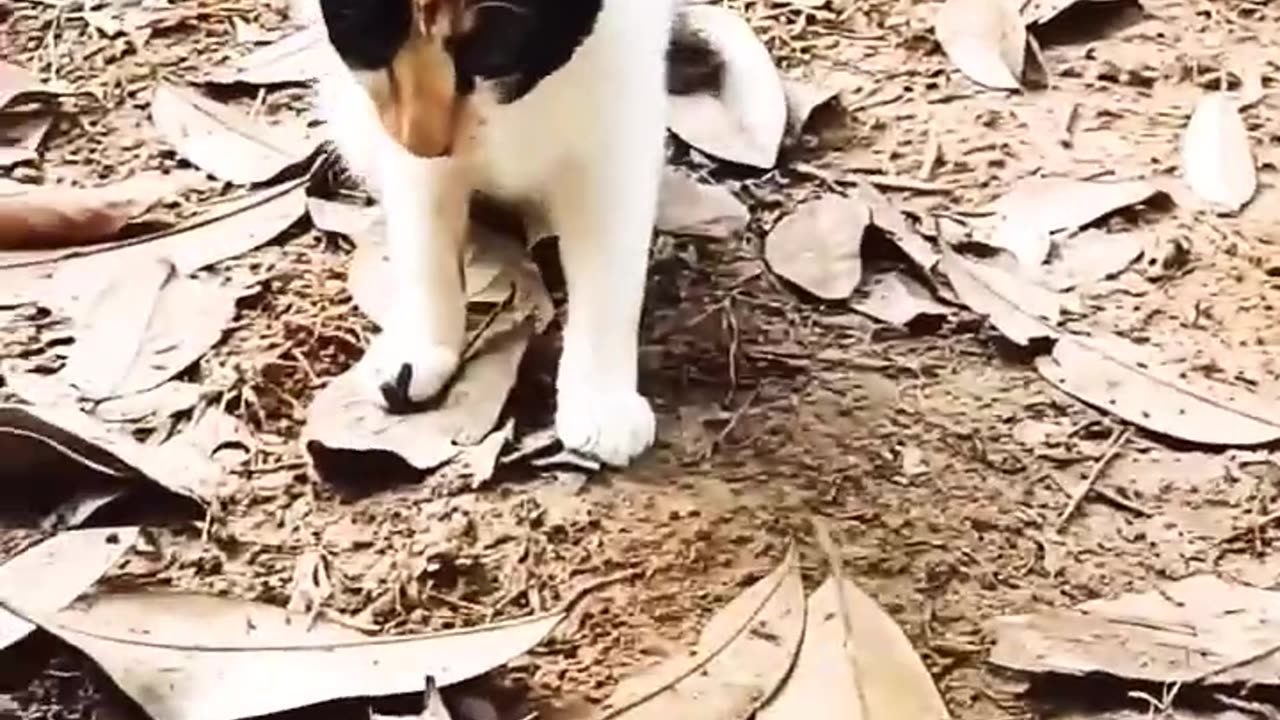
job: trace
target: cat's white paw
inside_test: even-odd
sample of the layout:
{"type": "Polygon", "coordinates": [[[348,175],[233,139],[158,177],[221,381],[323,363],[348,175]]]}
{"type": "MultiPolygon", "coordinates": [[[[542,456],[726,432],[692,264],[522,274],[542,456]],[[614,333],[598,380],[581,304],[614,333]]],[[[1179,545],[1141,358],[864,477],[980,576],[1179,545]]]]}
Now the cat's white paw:
{"type": "Polygon", "coordinates": [[[365,379],[371,391],[390,412],[410,412],[417,406],[432,400],[452,378],[459,364],[460,353],[448,346],[432,342],[424,333],[384,332],[373,340],[365,366],[365,379]]]}
{"type": "Polygon", "coordinates": [[[655,435],[655,416],[648,400],[633,390],[608,391],[584,382],[566,382],[562,379],[557,400],[556,425],[557,434],[566,448],[594,458],[608,465],[623,468],[653,445],[655,435]]]}

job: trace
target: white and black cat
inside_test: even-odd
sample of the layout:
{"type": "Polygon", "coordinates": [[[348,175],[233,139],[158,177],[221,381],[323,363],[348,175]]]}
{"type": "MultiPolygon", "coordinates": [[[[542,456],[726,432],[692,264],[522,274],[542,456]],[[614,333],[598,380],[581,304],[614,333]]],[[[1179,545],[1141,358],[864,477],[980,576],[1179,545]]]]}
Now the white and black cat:
{"type": "Polygon", "coordinates": [[[394,315],[370,349],[371,387],[390,405],[427,400],[444,385],[458,366],[465,334],[465,297],[461,259],[469,199],[474,191],[541,209],[558,237],[568,293],[568,314],[557,381],[556,429],[564,445],[613,465],[626,465],[654,442],[654,411],[637,390],[637,345],[648,255],[655,218],[666,127],[666,57],[677,0],[319,0],[327,35],[347,70],[325,76],[318,85],[319,108],[342,155],[355,172],[363,176],[384,207],[397,296],[394,315]]]}

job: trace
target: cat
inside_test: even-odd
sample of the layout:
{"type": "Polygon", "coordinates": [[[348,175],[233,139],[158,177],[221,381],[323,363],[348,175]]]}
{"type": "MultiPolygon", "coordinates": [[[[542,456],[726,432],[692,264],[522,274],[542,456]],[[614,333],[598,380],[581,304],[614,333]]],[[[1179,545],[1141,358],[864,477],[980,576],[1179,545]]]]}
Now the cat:
{"type": "Polygon", "coordinates": [[[539,208],[558,237],[569,305],[556,381],[556,431],[564,446],[613,466],[626,466],[654,444],[655,416],[649,401],[638,391],[638,339],[648,260],[665,157],[667,52],[678,0],[319,0],[329,44],[341,59],[342,72],[328,73],[317,84],[317,107],[348,167],[365,179],[385,210],[388,247],[395,274],[395,311],[367,351],[368,384],[389,408],[428,400],[446,384],[459,365],[465,331],[465,293],[461,263],[469,200],[473,192],[539,208]]]}

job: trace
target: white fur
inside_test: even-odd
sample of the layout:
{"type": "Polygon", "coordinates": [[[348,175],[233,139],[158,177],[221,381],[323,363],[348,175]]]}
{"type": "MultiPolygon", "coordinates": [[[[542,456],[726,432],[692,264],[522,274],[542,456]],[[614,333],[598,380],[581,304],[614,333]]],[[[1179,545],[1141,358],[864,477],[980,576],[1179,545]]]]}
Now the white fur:
{"type": "Polygon", "coordinates": [[[648,253],[656,212],[666,124],[665,57],[676,0],[605,0],[592,32],[566,65],[517,102],[503,106],[486,101],[474,149],[463,158],[427,161],[409,155],[385,133],[368,96],[351,72],[328,73],[318,85],[319,107],[334,140],[353,170],[367,179],[386,210],[389,251],[397,274],[396,313],[370,349],[373,389],[393,380],[404,362],[414,368],[410,396],[417,401],[432,396],[455,370],[464,341],[465,299],[460,262],[467,196],[472,190],[541,208],[557,235],[568,288],[568,315],[557,382],[556,430],[566,446],[614,465],[625,465],[653,444],[655,422],[651,406],[637,391],[637,345],[648,253]]]}

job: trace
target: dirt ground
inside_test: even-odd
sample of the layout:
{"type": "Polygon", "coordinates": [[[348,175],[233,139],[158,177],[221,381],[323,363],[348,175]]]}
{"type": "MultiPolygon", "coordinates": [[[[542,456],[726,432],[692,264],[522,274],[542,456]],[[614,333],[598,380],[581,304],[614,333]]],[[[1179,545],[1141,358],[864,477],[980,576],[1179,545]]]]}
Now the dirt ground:
{"type": "MultiPolygon", "coordinates": [[[[1280,585],[1275,529],[1255,525],[1280,502],[1280,468],[1269,451],[1208,453],[1135,431],[1099,484],[1120,502],[1092,496],[1059,534],[1052,525],[1121,425],[1050,387],[1018,352],[975,316],[958,313],[940,326],[897,331],[839,306],[806,301],[763,268],[760,238],[794,204],[862,172],[913,213],[966,215],[1036,170],[1122,176],[1176,173],[1180,132],[1200,91],[1218,86],[1223,70],[1258,60],[1269,90],[1280,56],[1280,8],[1257,1],[1101,3],[1040,37],[1055,75],[1052,90],[1013,98],[977,89],[951,68],[933,39],[931,2],[736,0],[787,70],[842,89],[842,105],[762,178],[716,172],[754,211],[749,231],[730,243],[660,237],[655,244],[643,337],[642,386],[660,414],[659,447],[632,469],[589,477],[570,472],[508,470],[479,492],[440,497],[428,483],[344,497],[309,475],[297,439],[307,402],[319,387],[357,360],[369,331],[344,288],[350,246],[310,230],[228,263],[265,281],[266,291],[243,304],[227,337],[193,373],[218,388],[263,444],[231,499],[208,518],[169,522],[104,582],[122,585],[165,585],[286,604],[299,558],[320,553],[334,583],[330,611],[384,633],[462,626],[548,608],[586,582],[630,570],[637,574],[601,590],[566,629],[504,675],[504,682],[545,710],[572,700],[601,701],[622,675],[692,639],[709,614],[779,561],[790,538],[799,542],[809,589],[825,572],[809,528],[812,516],[830,519],[850,572],[906,629],[958,720],[1009,720],[1057,713],[1054,692],[1029,699],[1023,683],[988,668],[986,622],[1000,615],[1073,604],[1208,570],[1264,588],[1280,585]],[[1025,119],[1046,108],[1076,110],[1072,148],[1050,148],[1025,119]],[[938,161],[920,172],[932,145],[938,161]]],[[[1144,212],[1140,224],[1152,240],[1147,258],[1116,279],[1090,288],[1071,324],[1157,344],[1180,366],[1280,398],[1276,181],[1280,149],[1280,103],[1269,97],[1245,114],[1261,167],[1262,192],[1241,218],[1192,219],[1176,207],[1144,212]]],[[[283,6],[232,0],[188,0],[182,16],[136,45],[126,37],[104,38],[86,23],[79,4],[21,0],[0,7],[0,57],[99,95],[56,123],[41,165],[13,169],[17,179],[90,181],[183,165],[149,125],[147,110],[153,78],[188,75],[241,51],[230,19],[241,18],[270,31],[285,22],[283,6]]],[[[132,716],[91,664],[53,641],[37,636],[0,659],[0,716],[67,719],[132,716]]],[[[56,368],[65,333],[53,318],[21,311],[1,317],[0,354],[56,368]]],[[[534,426],[550,412],[557,325],[527,355],[511,406],[522,423],[534,426]]],[[[276,119],[309,112],[305,88],[223,95],[276,119]]],[[[172,206],[176,216],[227,189],[207,181],[172,206]]],[[[24,542],[13,529],[0,548],[24,542]]]]}

